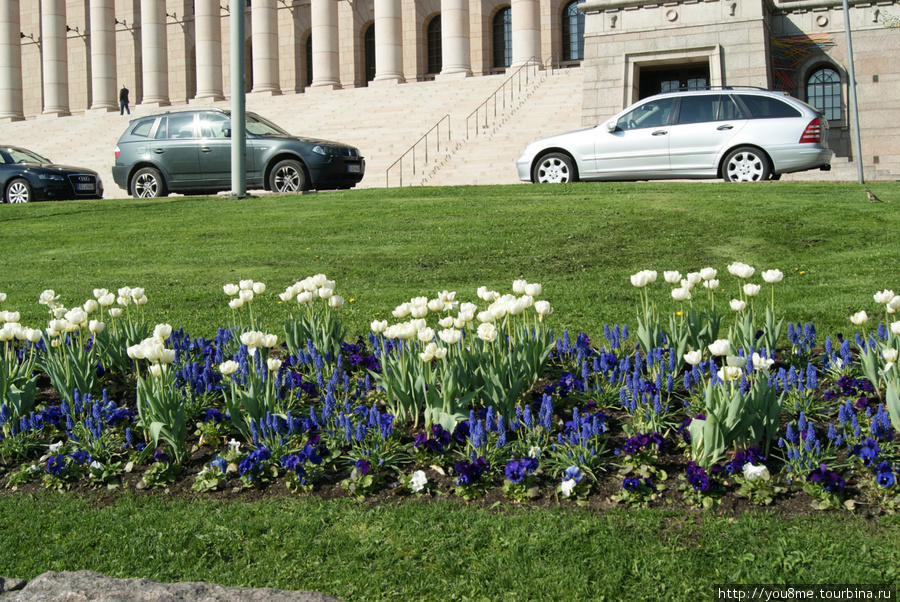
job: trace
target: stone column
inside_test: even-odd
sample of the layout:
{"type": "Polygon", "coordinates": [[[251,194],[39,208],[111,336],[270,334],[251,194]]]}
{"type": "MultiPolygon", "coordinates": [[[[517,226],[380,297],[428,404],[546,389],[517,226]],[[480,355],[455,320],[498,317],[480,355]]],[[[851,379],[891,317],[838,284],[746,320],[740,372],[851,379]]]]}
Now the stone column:
{"type": "Polygon", "coordinates": [[[278,56],[277,10],[276,0],[254,0],[251,6],[251,15],[253,78],[252,92],[266,92],[272,94],[281,94],[279,79],[278,56]]]}
{"type": "Polygon", "coordinates": [[[67,47],[65,0],[42,0],[41,5],[41,36],[43,80],[43,115],[65,116],[70,114],[68,102],[67,47]]]}
{"type": "Polygon", "coordinates": [[[375,56],[376,69],[375,82],[381,81],[399,83],[404,81],[403,70],[401,0],[375,0],[374,7],[375,16],[374,20],[375,32],[375,56]]]}
{"type": "Polygon", "coordinates": [[[165,0],[142,0],[141,5],[141,42],[143,89],[143,97],[140,104],[145,105],[166,106],[170,104],[168,93],[168,71],[167,52],[166,7],[165,0]]]}
{"type": "Polygon", "coordinates": [[[196,98],[216,101],[225,99],[223,88],[220,0],[195,0],[195,36],[197,87],[196,98]]]}
{"type": "Polygon", "coordinates": [[[441,0],[442,56],[443,63],[441,75],[471,76],[469,11],[468,0],[441,0]]]}
{"type": "Polygon", "coordinates": [[[90,37],[92,84],[92,110],[111,111],[118,109],[117,86],[115,23],[114,0],[90,0],[90,37]]]}
{"type": "Polygon", "coordinates": [[[337,0],[311,0],[312,55],[313,75],[312,88],[336,89],[341,87],[340,78],[338,19],[338,7],[337,0]]]}
{"type": "Polygon", "coordinates": [[[540,48],[540,7],[539,0],[512,0],[511,9],[512,51],[512,68],[519,67],[533,60],[541,63],[540,48]]]}
{"type": "Polygon", "coordinates": [[[20,29],[20,7],[19,0],[5,0],[0,6],[0,121],[19,121],[24,119],[20,29]]]}

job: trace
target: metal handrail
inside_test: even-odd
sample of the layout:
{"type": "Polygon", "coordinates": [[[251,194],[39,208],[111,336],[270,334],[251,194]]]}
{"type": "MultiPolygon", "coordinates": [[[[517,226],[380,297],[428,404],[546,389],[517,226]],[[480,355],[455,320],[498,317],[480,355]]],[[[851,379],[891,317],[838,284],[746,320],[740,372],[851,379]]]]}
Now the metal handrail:
{"type": "Polygon", "coordinates": [[[512,105],[515,92],[522,90],[523,84],[522,80],[524,71],[524,86],[529,85],[529,75],[536,75],[544,64],[536,57],[531,57],[526,63],[521,66],[502,83],[500,87],[493,93],[466,118],[466,140],[470,138],[470,122],[474,116],[476,137],[478,135],[479,115],[484,108],[484,128],[488,128],[488,115],[490,111],[489,103],[493,102],[493,116],[496,117],[497,113],[498,95],[502,94],[501,98],[502,108],[506,109],[507,95],[507,86],[509,86],[509,101],[512,105]],[[518,89],[512,82],[517,78],[518,89]]]}
{"type": "Polygon", "coordinates": [[[447,123],[447,146],[450,142],[450,123],[449,114],[446,114],[393,163],[387,168],[385,173],[386,181],[386,187],[389,187],[389,174],[390,170],[399,164],[400,166],[400,181],[399,186],[403,187],[403,160],[408,154],[412,153],[412,173],[414,177],[416,173],[416,148],[421,142],[425,141],[424,148],[425,155],[423,163],[428,164],[428,144],[427,138],[433,131],[437,130],[436,135],[436,150],[439,154],[441,141],[440,126],[445,120],[447,123]]]}

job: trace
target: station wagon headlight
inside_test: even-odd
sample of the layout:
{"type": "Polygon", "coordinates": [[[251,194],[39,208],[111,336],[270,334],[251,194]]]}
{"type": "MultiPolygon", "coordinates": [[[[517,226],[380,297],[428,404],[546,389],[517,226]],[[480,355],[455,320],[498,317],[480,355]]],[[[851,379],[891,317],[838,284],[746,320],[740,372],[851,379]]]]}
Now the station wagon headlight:
{"type": "Polygon", "coordinates": [[[38,174],[38,179],[43,180],[60,181],[64,181],[63,177],[59,175],[47,174],[38,174]]]}

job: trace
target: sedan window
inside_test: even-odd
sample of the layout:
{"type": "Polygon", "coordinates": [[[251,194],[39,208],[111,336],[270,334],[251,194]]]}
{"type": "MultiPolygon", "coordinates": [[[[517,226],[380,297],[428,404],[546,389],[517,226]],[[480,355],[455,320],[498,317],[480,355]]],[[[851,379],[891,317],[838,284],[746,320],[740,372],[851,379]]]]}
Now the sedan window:
{"type": "Polygon", "coordinates": [[[617,123],[618,129],[625,130],[637,129],[662,126],[668,122],[669,117],[674,101],[673,97],[644,103],[620,117],[617,123]]]}
{"type": "Polygon", "coordinates": [[[727,120],[740,119],[741,115],[732,99],[727,95],[716,94],[710,95],[684,96],[681,100],[681,105],[678,120],[678,124],[686,124],[727,120]]]}

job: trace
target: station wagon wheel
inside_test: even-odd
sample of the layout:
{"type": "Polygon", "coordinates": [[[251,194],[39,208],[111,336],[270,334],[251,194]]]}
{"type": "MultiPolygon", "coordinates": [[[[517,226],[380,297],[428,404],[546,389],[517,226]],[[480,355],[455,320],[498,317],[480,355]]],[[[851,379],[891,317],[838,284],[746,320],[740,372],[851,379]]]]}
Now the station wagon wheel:
{"type": "Polygon", "coordinates": [[[561,153],[549,153],[539,158],[533,169],[532,180],[535,183],[559,183],[574,182],[578,181],[578,176],[572,160],[569,156],[561,153]]]}
{"type": "Polygon", "coordinates": [[[15,178],[9,185],[6,191],[5,197],[6,203],[26,203],[32,201],[34,197],[32,189],[27,180],[20,178],[15,178]]]}
{"type": "Polygon", "coordinates": [[[723,178],[729,182],[755,182],[768,180],[770,173],[768,159],[758,149],[751,147],[740,147],[728,153],[723,164],[723,178]]]}
{"type": "Polygon", "coordinates": [[[132,179],[131,188],[131,195],[136,198],[150,198],[167,196],[168,192],[165,181],[160,173],[157,169],[150,167],[144,167],[139,170],[132,179]]]}
{"type": "Polygon", "coordinates": [[[277,163],[270,173],[269,179],[270,189],[275,192],[280,193],[297,193],[307,190],[308,186],[307,180],[304,169],[300,162],[295,160],[284,160],[277,163]]]}

